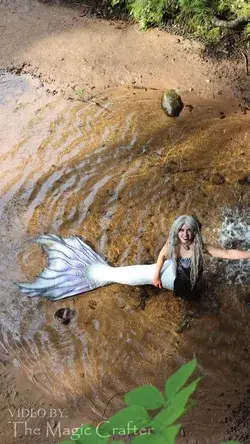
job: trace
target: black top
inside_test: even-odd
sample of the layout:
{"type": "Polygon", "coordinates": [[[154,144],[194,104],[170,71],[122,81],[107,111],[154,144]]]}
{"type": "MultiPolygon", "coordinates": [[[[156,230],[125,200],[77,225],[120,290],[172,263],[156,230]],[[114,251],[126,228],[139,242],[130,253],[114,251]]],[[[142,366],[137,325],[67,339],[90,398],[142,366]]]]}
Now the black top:
{"type": "Polygon", "coordinates": [[[191,267],[191,258],[177,258],[177,264],[176,277],[174,283],[174,294],[178,297],[184,299],[197,299],[198,295],[198,291],[197,286],[201,276],[203,270],[201,269],[197,280],[194,286],[192,287],[190,279],[191,267]]]}

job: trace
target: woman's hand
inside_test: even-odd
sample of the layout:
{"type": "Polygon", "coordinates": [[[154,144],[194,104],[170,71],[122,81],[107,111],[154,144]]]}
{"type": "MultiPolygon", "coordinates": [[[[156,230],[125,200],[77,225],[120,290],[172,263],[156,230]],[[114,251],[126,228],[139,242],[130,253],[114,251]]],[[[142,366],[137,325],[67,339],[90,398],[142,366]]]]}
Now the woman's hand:
{"type": "Polygon", "coordinates": [[[153,285],[159,288],[162,288],[162,283],[160,278],[158,277],[154,277],[152,281],[153,285]]]}

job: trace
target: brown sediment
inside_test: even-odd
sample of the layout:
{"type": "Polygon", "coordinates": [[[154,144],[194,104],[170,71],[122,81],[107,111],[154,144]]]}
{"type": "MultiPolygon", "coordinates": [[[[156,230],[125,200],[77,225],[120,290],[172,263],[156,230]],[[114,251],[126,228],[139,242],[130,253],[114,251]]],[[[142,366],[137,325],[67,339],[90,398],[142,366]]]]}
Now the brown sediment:
{"type": "MultiPolygon", "coordinates": [[[[172,296],[171,292],[149,288],[144,310],[137,309],[141,299],[141,289],[114,285],[58,302],[26,298],[13,288],[13,281],[32,280],[46,264],[46,259],[39,247],[28,241],[41,234],[53,233],[63,236],[79,235],[114,265],[154,262],[175,217],[183,213],[196,214],[202,222],[205,241],[217,242],[223,208],[241,205],[247,207],[249,199],[249,184],[239,182],[249,175],[250,167],[248,130],[250,113],[224,94],[212,99],[212,94],[221,84],[213,84],[206,99],[188,91],[195,66],[183,79],[179,73],[174,82],[181,80],[183,102],[189,104],[177,120],[167,118],[161,108],[161,88],[174,86],[165,68],[159,67],[153,82],[146,74],[143,80],[151,89],[120,88],[96,93],[92,101],[69,101],[62,97],[53,97],[24,75],[28,87],[19,97],[14,89],[1,107],[1,168],[0,189],[2,201],[1,236],[3,287],[1,292],[2,314],[2,343],[19,367],[32,383],[32,393],[45,393],[53,406],[66,405],[70,412],[64,423],[80,424],[79,416],[97,421],[101,418],[109,399],[116,393],[123,393],[140,384],[151,383],[163,389],[165,380],[183,362],[197,355],[200,373],[206,376],[196,396],[200,406],[185,418],[185,438],[190,442],[218,442],[226,436],[226,428],[222,421],[229,403],[234,407],[249,383],[247,352],[241,353],[247,346],[248,336],[249,312],[243,303],[247,295],[237,287],[228,288],[223,280],[225,270],[221,264],[213,267],[208,260],[203,298],[199,306],[200,318],[192,316],[181,333],[177,332],[190,308],[172,296]],[[63,307],[74,311],[75,315],[67,326],[58,322],[53,315],[63,307]]],[[[43,49],[43,39],[30,46],[33,34],[29,34],[26,50],[30,50],[29,57],[38,57],[37,46],[43,49]]],[[[67,63],[67,70],[61,73],[55,68],[56,81],[64,87],[70,76],[71,65],[67,63]]],[[[109,417],[123,404],[122,395],[113,398],[106,412],[109,417]]],[[[21,389],[12,406],[31,403],[37,409],[36,401],[27,395],[22,398],[21,389]]],[[[21,61],[22,53],[17,54],[18,42],[11,43],[4,60],[8,61],[12,50],[15,61],[21,61]]],[[[41,53],[41,68],[45,72],[53,63],[41,53]]],[[[20,21],[24,18],[17,2],[13,20],[20,21]]],[[[46,15],[46,5],[35,5],[34,10],[46,15]]],[[[74,55],[74,70],[80,67],[76,47],[74,55]]],[[[12,378],[3,391],[3,402],[7,400],[6,389],[14,384],[12,378]]],[[[35,442],[23,433],[19,443],[35,442]]],[[[10,21],[12,4],[8,4],[6,16],[10,21]]],[[[155,30],[144,38],[157,40],[155,30]]],[[[6,442],[12,435],[12,429],[6,428],[6,442]]],[[[71,11],[67,9],[67,20],[71,20],[71,11]]],[[[56,43],[57,36],[50,36],[50,41],[56,43]]],[[[197,87],[200,80],[196,74],[194,81],[197,87]]],[[[6,424],[10,414],[6,411],[4,416],[6,424]]],[[[51,48],[52,57],[57,57],[55,49],[51,48]]],[[[44,435],[36,441],[44,444],[44,435]]],[[[58,437],[51,437],[51,442],[58,442],[58,437]]],[[[75,38],[82,39],[78,29],[75,38]]],[[[180,71],[181,55],[180,51],[178,61],[180,71]]],[[[208,86],[201,87],[204,94],[208,86]]],[[[32,32],[22,28],[22,33],[32,32]]]]}
{"type": "MultiPolygon", "coordinates": [[[[47,262],[39,247],[25,241],[45,232],[52,232],[63,236],[80,235],[114,265],[153,262],[167,235],[167,230],[174,217],[182,213],[196,214],[204,224],[204,235],[207,241],[215,241],[221,221],[221,208],[235,206],[240,195],[246,203],[248,188],[239,184],[237,180],[249,171],[247,128],[249,124],[249,114],[234,113],[235,102],[222,103],[228,119],[220,120],[221,101],[201,101],[189,96],[194,108],[191,115],[187,108],[178,120],[167,119],[160,106],[160,93],[152,91],[137,91],[135,96],[130,90],[114,90],[108,97],[99,95],[98,100],[113,112],[110,114],[87,103],[54,103],[60,110],[48,119],[45,104],[41,116],[31,126],[27,123],[29,137],[6,155],[2,164],[3,196],[8,235],[3,224],[10,246],[14,244],[20,269],[15,269],[15,280],[25,279],[32,280],[47,262]],[[6,172],[15,158],[22,159],[10,176],[6,172]],[[48,131],[40,137],[39,130],[45,120],[48,131]],[[237,161],[244,150],[244,165],[237,161]],[[213,179],[222,176],[226,179],[219,182],[213,179]],[[16,221],[20,231],[14,230],[16,221]],[[15,180],[19,182],[14,193],[15,180]],[[171,165],[171,171],[166,169],[166,165],[171,165]]],[[[164,381],[179,364],[197,354],[201,371],[208,375],[201,390],[208,399],[197,393],[201,406],[213,404],[219,419],[224,415],[223,403],[218,395],[224,384],[234,387],[235,375],[232,358],[238,347],[237,337],[243,332],[237,318],[238,303],[232,304],[233,310],[218,310],[218,304],[233,297],[220,287],[221,294],[214,295],[210,285],[207,290],[201,319],[191,316],[187,323],[185,315],[187,307],[173,297],[171,292],[149,289],[144,310],[137,310],[142,290],[138,288],[113,285],[87,294],[54,303],[44,300],[30,300],[13,292],[10,303],[17,306],[22,316],[18,322],[18,336],[5,324],[4,344],[24,369],[31,382],[57,403],[66,403],[84,410],[85,417],[97,421],[101,416],[107,402],[117,391],[124,392],[139,384],[152,383],[163,389],[164,381]],[[73,310],[75,315],[67,326],[59,323],[53,314],[61,308],[73,310]],[[233,341],[232,349],[224,351],[225,341],[233,341]],[[186,322],[182,333],[178,333],[184,318],[186,322]],[[230,328],[238,332],[233,337],[230,328]],[[227,332],[223,327],[228,322],[227,332]]],[[[205,418],[196,410],[195,417],[191,415],[190,425],[186,424],[184,433],[206,433],[214,440],[222,427],[209,429],[209,413],[205,418]]],[[[109,406],[107,416],[123,405],[122,397],[116,396],[109,406]]],[[[6,250],[5,267],[11,258],[6,250]]],[[[48,117],[52,109],[50,104],[48,117]]]]}

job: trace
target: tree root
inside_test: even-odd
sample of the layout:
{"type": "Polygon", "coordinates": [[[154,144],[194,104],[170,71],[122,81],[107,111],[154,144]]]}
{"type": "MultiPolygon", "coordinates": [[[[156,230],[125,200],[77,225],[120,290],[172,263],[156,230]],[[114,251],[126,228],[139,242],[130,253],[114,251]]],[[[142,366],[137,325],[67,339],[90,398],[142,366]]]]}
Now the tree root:
{"type": "Polygon", "coordinates": [[[246,75],[249,76],[249,66],[247,54],[245,52],[241,51],[242,54],[244,58],[245,62],[246,71],[246,75]]]}
{"type": "Polygon", "coordinates": [[[213,25],[217,26],[218,27],[222,27],[232,29],[236,28],[242,24],[246,23],[250,21],[250,18],[245,16],[239,17],[233,20],[228,21],[226,20],[222,20],[215,16],[211,19],[213,25]]]}

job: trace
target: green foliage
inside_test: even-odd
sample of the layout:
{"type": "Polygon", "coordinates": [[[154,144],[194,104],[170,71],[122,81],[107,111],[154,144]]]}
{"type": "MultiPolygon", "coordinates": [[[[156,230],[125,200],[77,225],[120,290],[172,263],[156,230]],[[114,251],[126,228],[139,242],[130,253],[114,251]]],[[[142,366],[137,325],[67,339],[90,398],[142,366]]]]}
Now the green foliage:
{"type": "Polygon", "coordinates": [[[177,22],[181,24],[187,32],[194,34],[196,37],[200,37],[205,40],[209,44],[213,44],[220,40],[221,33],[221,29],[217,28],[212,25],[211,19],[216,13],[218,5],[218,0],[179,0],[180,10],[179,14],[176,18],[177,22]]]}
{"type": "Polygon", "coordinates": [[[165,391],[166,399],[169,401],[174,398],[174,397],[184,385],[187,381],[188,379],[193,373],[196,367],[197,363],[196,359],[194,359],[188,363],[184,365],[179,369],[176,372],[166,383],[165,386],[165,391]]]}
{"type": "MultiPolygon", "coordinates": [[[[121,444],[124,442],[119,439],[115,440],[111,437],[124,436],[132,435],[132,444],[175,444],[181,426],[175,422],[187,411],[188,403],[201,378],[196,379],[188,385],[186,385],[189,379],[193,374],[197,365],[196,359],[193,360],[184,365],[174,374],[169,378],[165,385],[165,397],[156,387],[149,385],[139,387],[127,393],[125,397],[125,401],[128,406],[121,410],[109,419],[95,427],[91,425],[84,425],[78,428],[72,436],[70,441],[65,441],[60,444],[72,444],[72,442],[78,444],[107,444],[110,442],[117,444],[121,444]],[[157,413],[152,414],[152,411],[162,409],[157,413]]],[[[220,444],[240,444],[234,441],[220,444]]]]}
{"type": "Polygon", "coordinates": [[[246,38],[250,38],[250,23],[246,25],[244,30],[244,34],[246,38]]]}
{"type": "Polygon", "coordinates": [[[84,425],[77,429],[77,431],[71,436],[71,444],[72,444],[72,442],[78,444],[106,444],[108,441],[108,437],[103,436],[96,431],[96,427],[95,427],[91,425],[84,425]]]}
{"type": "Polygon", "coordinates": [[[142,387],[139,387],[131,392],[127,393],[125,397],[125,402],[129,405],[138,405],[150,410],[153,410],[159,408],[163,405],[165,401],[163,396],[162,394],[156,387],[148,385],[146,385],[142,387]]]}
{"type": "MultiPolygon", "coordinates": [[[[242,16],[250,19],[250,0],[111,0],[113,5],[118,4],[126,8],[134,18],[140,25],[140,29],[146,30],[150,26],[156,26],[161,24],[170,20],[172,24],[177,24],[182,31],[190,33],[197,37],[202,38],[206,44],[210,45],[219,42],[222,36],[226,35],[227,31],[226,29],[213,25],[211,19],[216,16],[223,20],[228,21],[242,16]]],[[[249,28],[246,32],[249,32],[249,28]]]]}
{"type": "Polygon", "coordinates": [[[141,30],[145,30],[150,26],[158,25],[162,22],[165,9],[165,0],[134,0],[128,4],[129,6],[130,13],[133,17],[133,18],[139,22],[141,30]]]}
{"type": "Polygon", "coordinates": [[[220,444],[239,444],[239,442],[235,441],[229,441],[225,442],[221,442],[220,444]]]}
{"type": "Polygon", "coordinates": [[[200,17],[201,15],[205,16],[205,19],[211,18],[212,16],[217,15],[221,16],[225,20],[229,20],[238,17],[244,16],[250,18],[250,4],[249,0],[179,0],[180,9],[182,13],[186,13],[187,14],[191,13],[195,14],[196,18],[200,17]]]}
{"type": "Polygon", "coordinates": [[[111,436],[115,434],[113,431],[116,430],[120,430],[123,435],[129,434],[130,427],[130,423],[134,431],[139,431],[139,430],[150,426],[150,421],[151,419],[147,412],[145,408],[137,405],[133,405],[125,408],[117,413],[108,421],[100,427],[100,433],[104,436],[110,435],[111,436]]]}
{"type": "Polygon", "coordinates": [[[234,14],[238,17],[242,16],[249,17],[250,17],[250,5],[249,0],[220,0],[219,3],[219,7],[223,8],[224,4],[230,12],[234,14]]]}
{"type": "Polygon", "coordinates": [[[178,2],[180,6],[180,10],[183,12],[188,13],[194,12],[192,13],[198,15],[205,14],[212,15],[214,12],[214,4],[216,0],[179,0],[178,2]]]}

